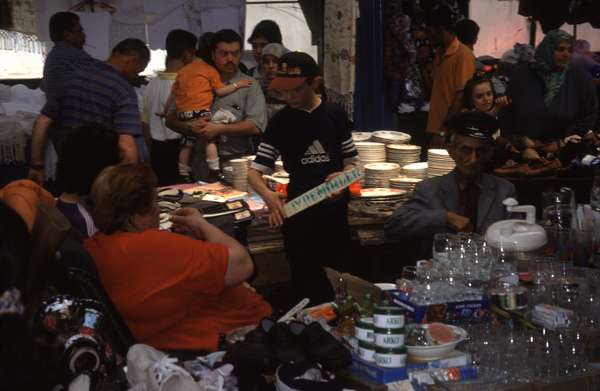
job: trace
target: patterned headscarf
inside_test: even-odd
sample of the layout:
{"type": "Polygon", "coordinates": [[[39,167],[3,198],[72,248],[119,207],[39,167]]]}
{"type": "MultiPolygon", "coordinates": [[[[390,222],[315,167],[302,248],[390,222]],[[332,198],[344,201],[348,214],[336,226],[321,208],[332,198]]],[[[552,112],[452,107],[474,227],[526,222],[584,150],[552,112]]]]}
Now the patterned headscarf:
{"type": "Polygon", "coordinates": [[[544,100],[547,107],[551,104],[554,98],[558,93],[563,82],[568,69],[568,65],[563,69],[559,68],[555,63],[554,58],[554,53],[561,42],[568,42],[572,44],[574,40],[571,35],[561,30],[551,30],[544,38],[535,51],[535,61],[533,68],[543,80],[545,85],[545,92],[544,100]]]}

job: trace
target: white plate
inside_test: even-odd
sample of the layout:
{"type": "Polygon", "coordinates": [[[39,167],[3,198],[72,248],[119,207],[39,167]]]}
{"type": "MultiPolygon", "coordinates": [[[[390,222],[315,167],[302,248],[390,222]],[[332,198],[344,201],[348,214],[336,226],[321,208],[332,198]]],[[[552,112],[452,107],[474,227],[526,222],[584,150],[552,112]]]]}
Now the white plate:
{"type": "Polygon", "coordinates": [[[447,156],[449,155],[447,150],[445,149],[428,149],[428,154],[432,154],[439,155],[447,156]]]}
{"type": "Polygon", "coordinates": [[[405,194],[405,192],[399,189],[381,188],[362,188],[361,191],[361,197],[394,197],[401,196],[405,194]]]}
{"type": "Polygon", "coordinates": [[[420,162],[416,163],[412,163],[401,168],[404,170],[425,170],[429,167],[428,166],[427,162],[420,162]]]}
{"type": "Polygon", "coordinates": [[[372,136],[372,133],[370,132],[352,132],[352,137],[355,142],[362,142],[370,140],[372,136]]]}
{"type": "MultiPolygon", "coordinates": [[[[446,325],[450,327],[457,338],[453,341],[445,344],[430,346],[412,346],[406,345],[406,348],[409,355],[421,360],[434,360],[445,356],[457,346],[461,342],[467,339],[468,334],[464,329],[451,325],[446,325]]],[[[421,327],[428,327],[428,325],[426,324],[421,327]]]]}
{"type": "Polygon", "coordinates": [[[368,164],[363,167],[367,170],[387,171],[390,170],[399,170],[400,168],[401,167],[397,164],[393,163],[387,163],[383,162],[385,163],[378,163],[368,164]]]}

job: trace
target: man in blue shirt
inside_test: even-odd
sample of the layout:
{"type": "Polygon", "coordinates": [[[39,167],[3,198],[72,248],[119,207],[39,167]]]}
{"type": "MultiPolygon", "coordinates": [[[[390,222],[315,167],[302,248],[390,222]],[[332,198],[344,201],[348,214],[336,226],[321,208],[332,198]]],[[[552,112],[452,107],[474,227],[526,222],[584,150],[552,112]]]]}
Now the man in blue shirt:
{"type": "Polygon", "coordinates": [[[50,37],[54,44],[47,56],[44,65],[41,88],[46,94],[48,100],[55,98],[69,80],[76,70],[94,61],[92,57],[83,50],[86,36],[80,23],[79,18],[75,13],[69,12],[57,12],[50,18],[49,27],[50,37]]]}
{"type": "Polygon", "coordinates": [[[49,99],[34,124],[32,135],[32,149],[30,173],[29,177],[39,183],[44,182],[44,153],[46,141],[49,136],[59,155],[62,141],[69,130],[83,125],[96,124],[116,130],[119,134],[119,144],[122,162],[133,163],[145,159],[144,150],[143,129],[136,94],[129,82],[137,78],[147,65],[150,58],[150,53],[144,42],[138,39],[126,39],[115,46],[107,62],[94,61],[89,65],[76,71],[56,99],[49,99]],[[57,125],[50,128],[51,124],[57,125]]]}

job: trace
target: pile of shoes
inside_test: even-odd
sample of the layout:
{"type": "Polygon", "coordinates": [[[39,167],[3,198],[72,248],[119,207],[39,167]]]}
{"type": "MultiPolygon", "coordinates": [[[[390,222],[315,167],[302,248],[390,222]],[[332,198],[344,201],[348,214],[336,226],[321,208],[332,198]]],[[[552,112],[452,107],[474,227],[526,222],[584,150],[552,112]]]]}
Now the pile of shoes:
{"type": "Polygon", "coordinates": [[[288,388],[282,387],[277,389],[319,390],[323,385],[328,385],[328,389],[339,389],[336,385],[338,381],[331,374],[348,367],[352,361],[350,351],[339,341],[322,327],[319,322],[314,322],[307,325],[295,321],[288,324],[274,321],[269,318],[264,318],[254,330],[248,333],[243,341],[235,343],[228,347],[223,361],[232,364],[236,368],[234,372],[238,379],[241,390],[258,388],[250,385],[260,382],[261,375],[275,375],[279,383],[288,384],[288,388]],[[292,384],[301,380],[303,389],[292,384]]]}

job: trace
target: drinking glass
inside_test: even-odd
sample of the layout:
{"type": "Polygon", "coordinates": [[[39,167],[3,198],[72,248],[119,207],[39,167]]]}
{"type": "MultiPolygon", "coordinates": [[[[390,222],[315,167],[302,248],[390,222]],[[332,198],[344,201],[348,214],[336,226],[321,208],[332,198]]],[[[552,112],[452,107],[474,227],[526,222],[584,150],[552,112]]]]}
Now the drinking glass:
{"type": "Polygon", "coordinates": [[[416,266],[405,266],[402,268],[402,272],[401,277],[406,280],[416,282],[417,280],[417,270],[416,266]]]}
{"type": "Polygon", "coordinates": [[[492,250],[495,262],[492,269],[492,277],[499,282],[514,285],[518,285],[517,263],[518,265],[518,248],[516,243],[507,241],[500,241],[497,248],[492,250]]]}
{"type": "Polygon", "coordinates": [[[448,251],[450,250],[452,242],[456,237],[456,235],[449,233],[439,233],[434,235],[432,254],[433,259],[440,262],[445,265],[448,261],[448,251]]]}

